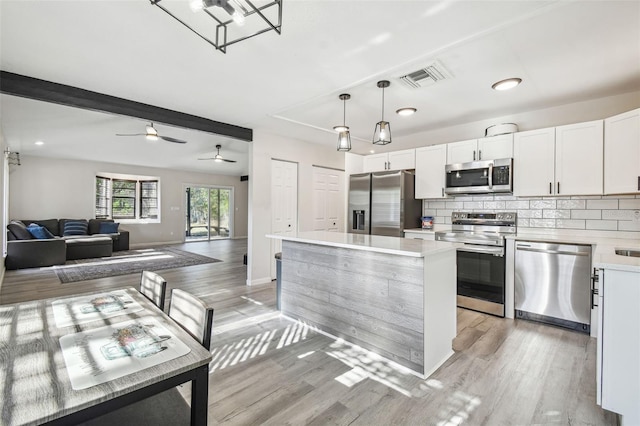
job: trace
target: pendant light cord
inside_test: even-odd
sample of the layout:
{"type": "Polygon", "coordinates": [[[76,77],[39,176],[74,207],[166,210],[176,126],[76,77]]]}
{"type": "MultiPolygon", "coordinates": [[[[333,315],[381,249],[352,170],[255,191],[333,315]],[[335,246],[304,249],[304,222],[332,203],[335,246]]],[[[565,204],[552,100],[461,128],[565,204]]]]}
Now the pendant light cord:
{"type": "Polygon", "coordinates": [[[382,114],[382,120],[380,121],[384,121],[384,89],[386,88],[382,87],[382,112],[381,116],[382,114]]]}
{"type": "Polygon", "coordinates": [[[343,101],[343,126],[346,127],[346,98],[344,98],[343,101]]]}

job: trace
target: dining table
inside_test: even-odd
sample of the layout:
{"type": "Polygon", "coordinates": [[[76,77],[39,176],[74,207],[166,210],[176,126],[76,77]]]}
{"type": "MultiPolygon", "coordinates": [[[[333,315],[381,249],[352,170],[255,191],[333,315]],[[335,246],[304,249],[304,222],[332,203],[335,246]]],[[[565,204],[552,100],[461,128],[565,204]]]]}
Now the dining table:
{"type": "Polygon", "coordinates": [[[212,358],[211,353],[171,318],[133,287],[3,305],[0,305],[0,389],[1,425],[34,425],[38,424],[67,425],[80,423],[191,381],[191,425],[203,425],[207,424],[209,364],[212,358]]]}

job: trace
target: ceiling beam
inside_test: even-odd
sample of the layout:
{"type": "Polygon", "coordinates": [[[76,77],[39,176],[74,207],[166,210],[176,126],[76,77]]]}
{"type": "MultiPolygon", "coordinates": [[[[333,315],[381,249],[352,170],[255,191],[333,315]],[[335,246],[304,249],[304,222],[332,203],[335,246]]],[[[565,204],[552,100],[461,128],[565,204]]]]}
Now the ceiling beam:
{"type": "Polygon", "coordinates": [[[172,110],[70,86],[0,70],[0,93],[7,94],[79,108],[138,118],[151,122],[155,122],[202,131],[250,142],[253,137],[253,129],[246,128],[172,110]]]}

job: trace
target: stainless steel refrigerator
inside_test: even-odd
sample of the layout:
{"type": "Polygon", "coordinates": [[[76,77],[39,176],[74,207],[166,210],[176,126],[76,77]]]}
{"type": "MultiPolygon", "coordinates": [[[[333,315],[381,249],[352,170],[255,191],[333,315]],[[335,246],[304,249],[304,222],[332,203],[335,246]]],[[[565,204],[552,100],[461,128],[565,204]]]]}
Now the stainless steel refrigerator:
{"type": "Polygon", "coordinates": [[[420,227],[420,218],[422,214],[422,200],[415,200],[415,177],[412,171],[401,170],[371,173],[355,174],[350,176],[349,192],[348,227],[347,231],[351,233],[368,234],[403,237],[404,229],[420,227]]]}

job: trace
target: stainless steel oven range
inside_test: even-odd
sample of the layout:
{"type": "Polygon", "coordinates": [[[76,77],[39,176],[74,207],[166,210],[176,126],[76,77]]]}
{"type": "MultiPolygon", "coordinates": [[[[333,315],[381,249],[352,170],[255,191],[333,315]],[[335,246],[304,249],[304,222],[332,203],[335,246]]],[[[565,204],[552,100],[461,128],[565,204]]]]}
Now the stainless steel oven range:
{"type": "Polygon", "coordinates": [[[443,241],[463,243],[457,250],[457,306],[504,317],[505,313],[504,305],[505,299],[505,257],[506,245],[505,236],[516,233],[516,212],[486,213],[452,212],[452,231],[435,232],[436,241],[443,241]]]}

